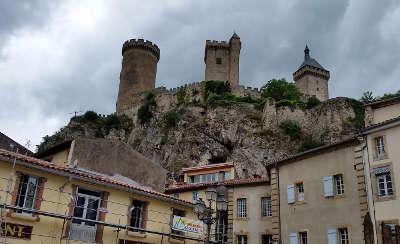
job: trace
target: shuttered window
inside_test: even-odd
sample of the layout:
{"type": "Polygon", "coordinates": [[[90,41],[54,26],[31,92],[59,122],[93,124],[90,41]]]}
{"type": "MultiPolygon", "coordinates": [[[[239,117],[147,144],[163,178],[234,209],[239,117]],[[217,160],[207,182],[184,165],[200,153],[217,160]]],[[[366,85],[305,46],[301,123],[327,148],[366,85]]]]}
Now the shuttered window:
{"type": "Polygon", "coordinates": [[[287,188],[287,196],[288,202],[289,204],[294,203],[295,203],[295,189],[294,185],[288,185],[287,188]]]}
{"type": "Polygon", "coordinates": [[[324,191],[324,195],[325,197],[329,197],[334,196],[333,185],[333,177],[331,176],[325,176],[323,179],[324,191]]]}
{"type": "Polygon", "coordinates": [[[296,241],[298,241],[297,237],[297,233],[290,233],[289,238],[289,243],[291,244],[295,244],[299,243],[296,241]]]}
{"type": "Polygon", "coordinates": [[[328,229],[327,234],[328,244],[337,244],[337,236],[336,229],[328,229]]]}

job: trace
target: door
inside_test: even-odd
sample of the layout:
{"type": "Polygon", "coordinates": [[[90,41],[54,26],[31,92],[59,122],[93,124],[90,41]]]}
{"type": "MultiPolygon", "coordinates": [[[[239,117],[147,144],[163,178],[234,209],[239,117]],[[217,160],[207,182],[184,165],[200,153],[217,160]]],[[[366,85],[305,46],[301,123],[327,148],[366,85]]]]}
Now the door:
{"type": "Polygon", "coordinates": [[[373,224],[369,213],[367,213],[364,218],[363,224],[364,232],[364,236],[365,244],[373,244],[374,242],[374,235],[373,224]]]}

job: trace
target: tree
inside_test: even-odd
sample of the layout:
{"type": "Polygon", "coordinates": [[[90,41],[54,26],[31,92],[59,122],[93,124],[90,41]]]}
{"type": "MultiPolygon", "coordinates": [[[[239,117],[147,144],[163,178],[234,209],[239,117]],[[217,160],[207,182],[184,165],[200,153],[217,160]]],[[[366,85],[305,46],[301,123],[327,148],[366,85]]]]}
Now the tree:
{"type": "Polygon", "coordinates": [[[362,97],[360,99],[361,102],[366,103],[372,102],[376,100],[371,91],[367,91],[365,92],[364,92],[362,97]]]}
{"type": "Polygon", "coordinates": [[[284,79],[273,79],[269,81],[261,88],[261,96],[264,98],[270,98],[274,99],[277,103],[284,100],[291,104],[295,104],[300,101],[301,96],[302,94],[295,85],[294,83],[290,83],[288,82],[284,79]]]}

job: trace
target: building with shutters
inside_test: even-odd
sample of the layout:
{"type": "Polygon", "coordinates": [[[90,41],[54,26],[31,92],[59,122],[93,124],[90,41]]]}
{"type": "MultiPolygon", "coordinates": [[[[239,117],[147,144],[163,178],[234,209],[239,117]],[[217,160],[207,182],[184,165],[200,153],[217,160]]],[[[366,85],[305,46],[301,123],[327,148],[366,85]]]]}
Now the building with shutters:
{"type": "MultiPolygon", "coordinates": [[[[212,187],[225,186],[227,190],[228,208],[227,212],[217,212],[217,222],[211,228],[212,239],[220,243],[235,243],[242,244],[253,243],[272,244],[271,199],[269,181],[268,177],[255,176],[247,179],[235,179],[234,165],[230,163],[217,164],[193,167],[183,169],[183,182],[176,182],[167,186],[165,192],[182,200],[195,202],[199,198],[205,199],[205,192],[207,188],[212,187]]],[[[213,207],[215,210],[215,203],[213,207]]]]}
{"type": "Polygon", "coordinates": [[[34,243],[113,243],[128,244],[151,243],[198,243],[203,240],[203,236],[173,231],[171,227],[172,215],[186,216],[191,219],[197,219],[191,202],[177,199],[173,197],[142,186],[128,179],[116,178],[97,172],[65,164],[53,163],[28,156],[0,149],[0,242],[21,244],[34,243]]]}
{"type": "Polygon", "coordinates": [[[375,238],[377,244],[395,244],[400,243],[400,200],[399,196],[400,182],[400,151],[398,148],[400,137],[400,95],[394,98],[373,102],[365,105],[366,117],[366,126],[362,133],[363,142],[362,146],[366,176],[366,184],[368,195],[369,209],[372,226],[371,230],[365,231],[375,238]]]}
{"type": "Polygon", "coordinates": [[[267,166],[271,174],[272,231],[274,243],[292,244],[323,243],[333,244],[340,243],[346,244],[350,243],[359,244],[364,243],[362,224],[363,217],[366,213],[363,208],[365,193],[363,189],[363,173],[362,162],[358,156],[362,154],[358,150],[359,141],[355,138],[337,143],[313,149],[281,160],[270,163],[267,166]]]}

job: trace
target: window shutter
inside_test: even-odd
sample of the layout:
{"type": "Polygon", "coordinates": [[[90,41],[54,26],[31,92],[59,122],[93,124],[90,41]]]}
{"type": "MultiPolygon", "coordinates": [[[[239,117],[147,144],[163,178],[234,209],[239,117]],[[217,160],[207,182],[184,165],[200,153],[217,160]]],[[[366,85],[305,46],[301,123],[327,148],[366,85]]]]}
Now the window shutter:
{"type": "Polygon", "coordinates": [[[290,243],[291,244],[297,244],[297,233],[290,233],[289,237],[290,243]]]}
{"type": "Polygon", "coordinates": [[[294,185],[288,185],[287,188],[287,199],[289,204],[292,203],[296,202],[295,201],[295,196],[294,185]]]}
{"type": "Polygon", "coordinates": [[[336,229],[328,229],[327,233],[328,243],[329,244],[337,244],[337,236],[336,229]]]}
{"type": "Polygon", "coordinates": [[[331,176],[326,176],[323,178],[324,190],[324,195],[325,197],[329,197],[334,196],[333,185],[333,177],[331,176]]]}

